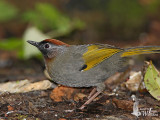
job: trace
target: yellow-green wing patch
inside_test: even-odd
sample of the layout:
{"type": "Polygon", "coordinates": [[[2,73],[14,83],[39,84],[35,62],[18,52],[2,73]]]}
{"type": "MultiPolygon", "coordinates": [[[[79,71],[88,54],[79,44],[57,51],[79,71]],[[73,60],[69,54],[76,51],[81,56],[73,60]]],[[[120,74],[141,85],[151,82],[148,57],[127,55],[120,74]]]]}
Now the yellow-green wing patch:
{"type": "Polygon", "coordinates": [[[133,56],[134,55],[145,54],[158,53],[160,53],[160,46],[141,46],[143,47],[139,47],[131,48],[125,51],[121,56],[122,57],[133,56]]]}
{"type": "Polygon", "coordinates": [[[83,54],[83,58],[85,62],[85,65],[83,67],[85,68],[82,70],[88,70],[100,63],[106,59],[110,57],[116,53],[120,52],[121,50],[122,49],[111,47],[107,47],[100,45],[90,45],[92,46],[88,46],[88,51],[83,54]]]}

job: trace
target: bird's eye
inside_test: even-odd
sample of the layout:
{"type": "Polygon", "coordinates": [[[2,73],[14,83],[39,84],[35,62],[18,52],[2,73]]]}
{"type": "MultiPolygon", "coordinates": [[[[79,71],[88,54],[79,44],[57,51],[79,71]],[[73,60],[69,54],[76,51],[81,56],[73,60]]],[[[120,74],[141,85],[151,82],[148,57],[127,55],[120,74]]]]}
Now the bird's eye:
{"type": "Polygon", "coordinates": [[[48,44],[49,43],[45,44],[45,46],[43,47],[48,48],[51,46],[48,44]]]}

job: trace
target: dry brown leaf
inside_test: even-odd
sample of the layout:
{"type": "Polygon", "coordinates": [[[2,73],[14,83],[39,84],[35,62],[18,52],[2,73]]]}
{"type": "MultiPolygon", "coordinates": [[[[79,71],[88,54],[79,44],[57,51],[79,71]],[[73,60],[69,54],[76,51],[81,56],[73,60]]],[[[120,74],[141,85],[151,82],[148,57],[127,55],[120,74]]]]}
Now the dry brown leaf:
{"type": "Polygon", "coordinates": [[[68,100],[72,98],[73,98],[73,97],[75,94],[79,89],[68,87],[63,86],[59,86],[54,89],[53,90],[50,95],[51,99],[52,99],[56,102],[59,102],[64,100],[62,99],[68,100]]]}
{"type": "Polygon", "coordinates": [[[16,93],[20,93],[32,91],[39,90],[45,90],[51,88],[53,88],[53,83],[52,83],[48,80],[38,81],[40,82],[31,83],[31,81],[27,80],[18,80],[20,81],[15,81],[11,82],[3,83],[0,84],[0,92],[5,92],[16,93]]]}
{"type": "Polygon", "coordinates": [[[118,108],[123,109],[128,111],[132,111],[133,109],[133,101],[123,100],[121,100],[114,98],[111,100],[115,103],[118,108]]]}
{"type": "Polygon", "coordinates": [[[131,74],[128,81],[125,83],[126,87],[131,91],[138,91],[138,89],[142,80],[143,77],[141,71],[137,72],[131,72],[131,74]]]}
{"type": "Polygon", "coordinates": [[[88,96],[82,93],[76,93],[74,97],[74,101],[75,101],[83,100],[84,97],[86,97],[88,96]]]}

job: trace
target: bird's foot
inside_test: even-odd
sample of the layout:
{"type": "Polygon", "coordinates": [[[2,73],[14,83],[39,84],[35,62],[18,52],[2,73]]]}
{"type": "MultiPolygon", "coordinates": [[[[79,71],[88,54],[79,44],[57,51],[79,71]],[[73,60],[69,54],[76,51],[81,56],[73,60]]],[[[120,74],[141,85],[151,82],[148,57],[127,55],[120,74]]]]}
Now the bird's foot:
{"type": "Polygon", "coordinates": [[[89,104],[102,92],[97,91],[94,95],[89,98],[79,109],[81,110],[85,108],[83,107],[87,107],[85,106],[89,104]]]}

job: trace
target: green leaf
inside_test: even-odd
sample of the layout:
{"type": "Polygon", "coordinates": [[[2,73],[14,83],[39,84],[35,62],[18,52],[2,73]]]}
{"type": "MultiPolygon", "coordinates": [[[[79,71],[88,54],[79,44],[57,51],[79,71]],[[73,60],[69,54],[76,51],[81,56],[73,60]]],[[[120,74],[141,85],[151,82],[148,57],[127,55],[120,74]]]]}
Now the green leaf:
{"type": "Polygon", "coordinates": [[[0,15],[0,21],[1,21],[5,22],[14,18],[15,18],[18,13],[18,11],[15,7],[8,3],[2,0],[0,2],[0,12],[1,10],[0,15]]]}
{"type": "Polygon", "coordinates": [[[10,39],[2,41],[1,43],[0,41],[0,49],[2,50],[6,50],[10,51],[15,50],[21,50],[23,44],[21,39],[15,38],[10,38],[10,39]]]}
{"type": "Polygon", "coordinates": [[[28,21],[38,28],[43,31],[47,31],[50,36],[56,38],[54,37],[66,36],[72,32],[72,31],[76,30],[80,30],[84,28],[85,26],[84,22],[77,18],[76,19],[74,18],[71,19],[69,16],[67,16],[59,11],[56,7],[50,4],[44,3],[38,3],[35,5],[35,9],[33,12],[33,10],[25,12],[23,15],[24,20],[28,21]]]}
{"type": "Polygon", "coordinates": [[[144,82],[146,87],[148,91],[155,99],[160,100],[160,73],[159,72],[152,63],[153,62],[150,62],[144,77],[144,82]]]}

